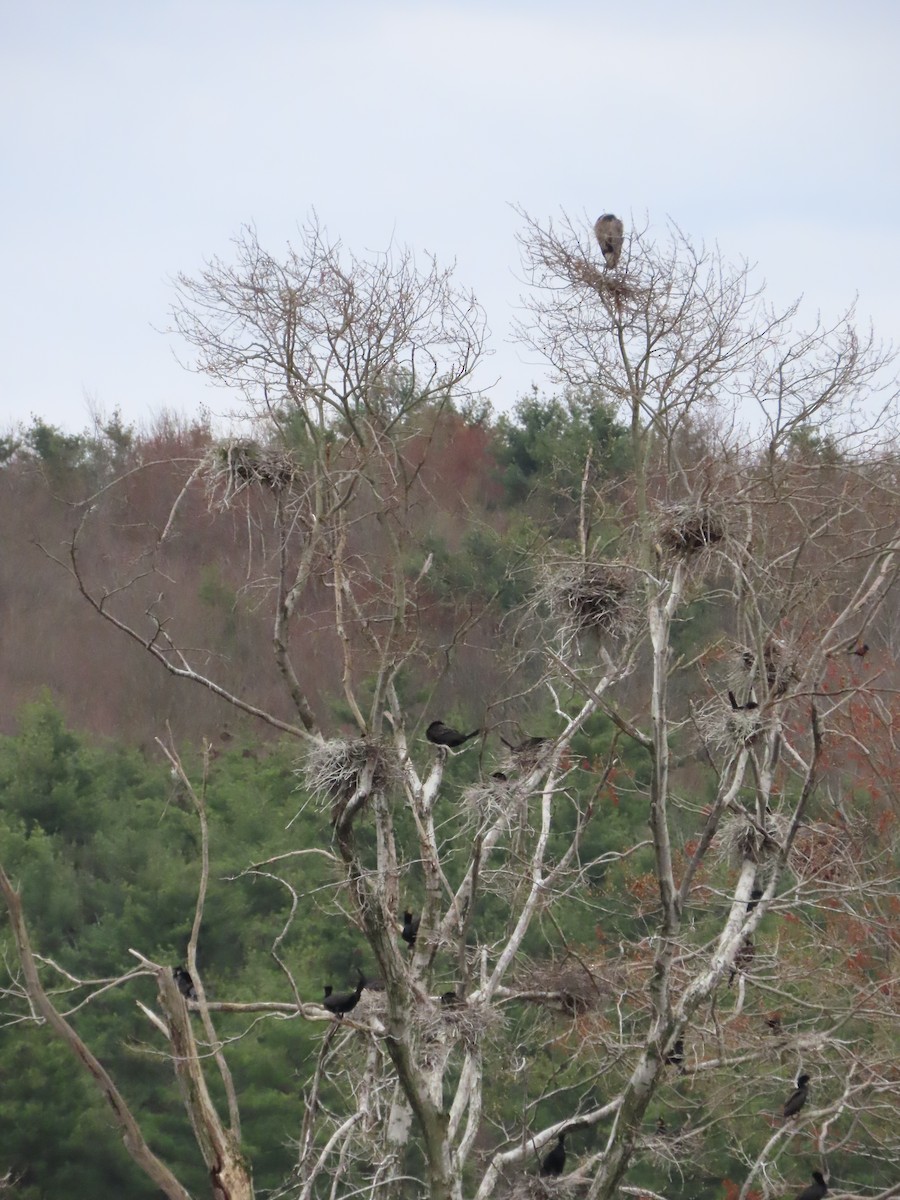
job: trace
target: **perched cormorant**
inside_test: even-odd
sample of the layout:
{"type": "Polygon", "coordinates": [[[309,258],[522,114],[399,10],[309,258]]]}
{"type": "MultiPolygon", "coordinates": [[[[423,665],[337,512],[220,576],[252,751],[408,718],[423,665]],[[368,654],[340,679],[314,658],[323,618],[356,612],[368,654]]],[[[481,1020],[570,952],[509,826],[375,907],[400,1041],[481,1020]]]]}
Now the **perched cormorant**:
{"type": "Polygon", "coordinates": [[[481,733],[479,728],[468,734],[464,734],[440,721],[436,720],[430,723],[426,731],[426,737],[428,741],[436,745],[454,748],[461,746],[467,741],[481,733]]]}
{"type": "Polygon", "coordinates": [[[365,980],[361,975],[355,991],[335,994],[331,985],[326,985],[324,989],[324,997],[322,1004],[326,1009],[340,1019],[344,1014],[353,1010],[359,1001],[362,991],[365,986],[365,980]]]}
{"type": "Polygon", "coordinates": [[[561,1175],[564,1169],[566,1158],[565,1141],[566,1133],[559,1133],[557,1143],[542,1160],[540,1171],[541,1176],[548,1176],[555,1177],[561,1175]]]}
{"type": "Polygon", "coordinates": [[[731,707],[733,711],[751,711],[759,708],[759,703],[749,698],[744,705],[739,705],[733,692],[729,689],[728,694],[731,707]]]}
{"type": "Polygon", "coordinates": [[[173,976],[180,992],[185,999],[197,1001],[198,997],[192,978],[188,971],[180,966],[173,967],[173,976]]]}
{"type": "Polygon", "coordinates": [[[817,1170],[812,1172],[812,1176],[815,1182],[807,1187],[798,1195],[797,1200],[823,1200],[828,1191],[828,1186],[821,1172],[817,1170]]]}
{"type": "Polygon", "coordinates": [[[401,933],[402,938],[411,948],[415,945],[421,918],[421,916],[414,917],[412,912],[406,910],[403,915],[404,921],[401,933]]]}
{"type": "Polygon", "coordinates": [[[550,742],[552,739],[544,737],[532,736],[526,737],[520,744],[512,744],[500,734],[500,739],[507,748],[514,754],[522,754],[536,751],[540,747],[550,742]]]}
{"type": "Polygon", "coordinates": [[[809,1074],[802,1074],[798,1077],[796,1089],[784,1104],[783,1113],[784,1119],[788,1119],[798,1114],[807,1102],[808,1096],[808,1086],[810,1078],[809,1074]]]}
{"type": "Polygon", "coordinates": [[[683,1037],[679,1037],[676,1041],[671,1051],[665,1057],[665,1063],[668,1065],[675,1065],[680,1066],[684,1060],[684,1041],[683,1037]]]}
{"type": "Polygon", "coordinates": [[[753,911],[758,904],[764,893],[763,889],[759,888],[758,886],[754,886],[752,890],[751,897],[747,904],[746,909],[748,913],[753,911]]]}

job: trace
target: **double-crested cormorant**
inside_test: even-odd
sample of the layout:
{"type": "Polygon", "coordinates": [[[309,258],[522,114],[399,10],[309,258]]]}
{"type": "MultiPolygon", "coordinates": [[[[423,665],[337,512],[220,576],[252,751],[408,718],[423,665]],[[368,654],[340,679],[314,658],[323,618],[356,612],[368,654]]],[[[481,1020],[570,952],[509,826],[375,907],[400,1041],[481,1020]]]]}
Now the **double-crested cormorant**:
{"type": "Polygon", "coordinates": [[[421,916],[413,916],[413,912],[406,910],[403,915],[404,921],[401,931],[401,937],[410,947],[414,946],[416,942],[421,916]]]}
{"type": "Polygon", "coordinates": [[[783,1113],[784,1119],[788,1119],[798,1114],[807,1102],[808,1096],[808,1086],[810,1079],[809,1074],[801,1074],[797,1080],[797,1086],[795,1090],[784,1104],[783,1113]]]}
{"type": "Polygon", "coordinates": [[[192,978],[188,971],[180,966],[173,967],[173,976],[180,992],[185,999],[197,1001],[198,997],[192,978]]]}
{"type": "Polygon", "coordinates": [[[807,1187],[798,1195],[797,1200],[823,1200],[828,1191],[828,1186],[821,1171],[816,1170],[812,1172],[812,1176],[815,1182],[807,1187]]]}
{"type": "Polygon", "coordinates": [[[672,1065],[680,1066],[684,1060],[684,1041],[683,1037],[679,1037],[674,1044],[673,1048],[665,1057],[665,1064],[672,1065]]]}
{"type": "Polygon", "coordinates": [[[340,1019],[344,1014],[353,1010],[359,1001],[362,991],[365,986],[365,979],[361,976],[355,990],[351,992],[334,994],[331,985],[326,985],[324,989],[324,997],[322,1004],[326,1009],[340,1019]]]}
{"type": "Polygon", "coordinates": [[[623,222],[613,214],[607,213],[600,216],[595,223],[594,231],[602,252],[607,267],[614,268],[618,265],[624,241],[624,229],[623,222]]]}
{"type": "Polygon", "coordinates": [[[430,723],[426,731],[426,739],[435,745],[456,748],[482,732],[479,728],[468,734],[464,734],[440,721],[436,720],[430,723]]]}
{"type": "Polygon", "coordinates": [[[557,1143],[541,1161],[540,1176],[555,1177],[561,1175],[564,1169],[566,1158],[565,1141],[566,1133],[559,1133],[557,1143]]]}
{"type": "Polygon", "coordinates": [[[755,700],[749,699],[744,705],[739,705],[733,692],[729,689],[728,694],[731,707],[733,711],[751,711],[759,708],[759,704],[755,700]]]}
{"type": "Polygon", "coordinates": [[[758,904],[764,893],[763,889],[759,888],[758,886],[754,886],[751,893],[751,897],[747,904],[746,909],[748,913],[753,911],[758,904]]]}
{"type": "Polygon", "coordinates": [[[505,746],[514,754],[523,754],[532,753],[542,746],[549,743],[552,739],[544,737],[532,736],[526,737],[520,744],[512,744],[500,734],[500,739],[505,746]]]}

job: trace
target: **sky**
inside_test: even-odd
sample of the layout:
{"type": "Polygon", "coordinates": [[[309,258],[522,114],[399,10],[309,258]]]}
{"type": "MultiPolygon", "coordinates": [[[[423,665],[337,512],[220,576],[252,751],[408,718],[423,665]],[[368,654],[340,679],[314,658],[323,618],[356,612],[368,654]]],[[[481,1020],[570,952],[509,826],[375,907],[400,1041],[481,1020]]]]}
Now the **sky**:
{"type": "Polygon", "coordinates": [[[591,0],[364,0],[152,0],[35,0],[15,5],[9,0],[0,9],[0,251],[5,283],[0,299],[0,429],[37,417],[70,430],[82,430],[96,410],[148,428],[162,412],[224,414],[230,398],[178,362],[190,354],[167,329],[176,273],[194,274],[213,255],[228,259],[231,239],[251,222],[267,250],[278,256],[313,209],[329,233],[357,253],[400,243],[457,264],[457,281],[475,292],[487,311],[493,354],[477,379],[497,410],[547,379],[545,365],[510,337],[524,287],[516,241],[517,205],[543,220],[565,211],[589,224],[604,210],[661,229],[669,218],[691,237],[753,262],[777,305],[804,295],[804,314],[837,317],[857,296],[859,319],[886,341],[900,341],[900,296],[893,276],[900,257],[900,9],[894,0],[758,0],[753,5],[691,0],[629,0],[614,7],[591,0]]]}

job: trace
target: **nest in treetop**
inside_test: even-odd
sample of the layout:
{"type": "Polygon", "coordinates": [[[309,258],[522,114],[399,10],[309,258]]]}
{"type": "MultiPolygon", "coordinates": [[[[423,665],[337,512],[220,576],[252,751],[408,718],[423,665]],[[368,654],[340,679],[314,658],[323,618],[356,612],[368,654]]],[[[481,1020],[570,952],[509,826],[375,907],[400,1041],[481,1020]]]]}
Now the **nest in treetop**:
{"type": "Polygon", "coordinates": [[[694,721],[705,744],[726,753],[753,745],[765,729],[765,720],[759,708],[732,710],[729,701],[717,697],[694,712],[694,721]]]}
{"type": "Polygon", "coordinates": [[[856,872],[850,831],[844,823],[839,825],[821,822],[799,827],[788,860],[789,866],[797,878],[822,883],[841,882],[853,877],[856,872]]]}
{"type": "Polygon", "coordinates": [[[262,448],[251,442],[228,442],[213,448],[208,457],[206,474],[209,494],[221,493],[219,501],[222,507],[227,507],[233,497],[245,488],[255,484],[276,491],[289,489],[300,470],[290,453],[273,448],[262,448]]]}
{"type": "Polygon", "coordinates": [[[576,635],[592,631],[602,635],[620,632],[629,624],[629,612],[627,606],[628,584],[622,570],[605,564],[577,561],[547,565],[536,598],[545,602],[564,630],[576,635]]]}
{"type": "Polygon", "coordinates": [[[719,858],[738,868],[745,859],[761,864],[777,852],[787,834],[790,824],[786,818],[774,813],[767,813],[762,825],[751,818],[751,814],[745,815],[736,814],[727,817],[720,823],[716,836],[716,845],[719,858]]]}
{"type": "Polygon", "coordinates": [[[324,806],[345,803],[362,787],[368,792],[388,790],[398,777],[399,767],[392,745],[373,739],[360,738],[352,740],[334,739],[314,744],[308,751],[302,769],[302,775],[306,788],[314,798],[324,806]]]}
{"type": "Polygon", "coordinates": [[[770,635],[765,640],[763,647],[763,672],[757,670],[757,653],[755,649],[737,643],[733,648],[735,663],[735,678],[738,687],[745,687],[748,677],[754,680],[760,689],[775,697],[780,697],[787,692],[791,684],[799,681],[800,677],[797,669],[798,661],[797,654],[788,647],[786,643],[770,635]]]}
{"type": "Polygon", "coordinates": [[[690,556],[724,541],[727,533],[727,525],[722,513],[712,506],[685,504],[666,509],[658,516],[657,539],[664,550],[671,554],[690,556]]]}
{"type": "Polygon", "coordinates": [[[504,1019],[498,1006],[464,1001],[459,1004],[447,1004],[436,998],[431,1005],[424,1004],[418,1005],[413,1009],[413,1018],[420,1031],[423,1042],[433,1041],[438,1042],[445,1040],[449,1035],[458,1037],[470,1045],[476,1044],[504,1019]]]}
{"type": "Polygon", "coordinates": [[[610,983],[599,974],[574,961],[561,964],[533,962],[518,972],[513,986],[524,994],[523,999],[575,1016],[595,1009],[612,989],[610,983]]]}

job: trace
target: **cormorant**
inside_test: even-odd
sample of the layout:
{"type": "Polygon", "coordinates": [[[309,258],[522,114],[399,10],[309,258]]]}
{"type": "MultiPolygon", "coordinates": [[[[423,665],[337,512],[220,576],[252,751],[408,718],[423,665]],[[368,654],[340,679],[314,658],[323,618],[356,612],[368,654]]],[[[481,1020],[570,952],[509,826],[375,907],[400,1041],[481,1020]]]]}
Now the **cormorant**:
{"type": "Polygon", "coordinates": [[[815,1182],[807,1187],[798,1195],[797,1200],[822,1200],[826,1195],[828,1191],[828,1186],[821,1172],[817,1170],[812,1172],[812,1176],[815,1182]]]}
{"type": "Polygon", "coordinates": [[[421,916],[414,917],[412,912],[406,910],[403,915],[404,917],[404,923],[401,932],[402,939],[411,947],[415,945],[421,918],[421,916]]]}
{"type": "Polygon", "coordinates": [[[513,753],[518,754],[533,752],[545,744],[549,743],[552,739],[544,737],[533,736],[527,737],[519,744],[512,744],[500,734],[500,739],[505,746],[513,753]]]}
{"type": "Polygon", "coordinates": [[[668,1065],[675,1065],[680,1066],[684,1060],[684,1041],[683,1037],[679,1037],[676,1041],[671,1051],[665,1057],[665,1063],[668,1065]]]}
{"type": "Polygon", "coordinates": [[[180,966],[173,967],[173,976],[180,992],[185,999],[197,1001],[198,997],[192,978],[188,971],[180,966]]]}
{"type": "Polygon", "coordinates": [[[361,975],[355,991],[345,993],[333,994],[333,989],[331,985],[326,985],[324,989],[324,998],[322,1003],[325,1008],[340,1020],[344,1014],[353,1010],[359,1001],[362,991],[365,986],[365,980],[361,975]]]}
{"type": "Polygon", "coordinates": [[[783,1113],[784,1119],[788,1119],[798,1114],[807,1102],[808,1096],[808,1086],[810,1078],[809,1074],[802,1074],[798,1077],[796,1089],[784,1104],[783,1113]]]}
{"type": "Polygon", "coordinates": [[[869,652],[869,646],[866,642],[861,645],[858,645],[849,652],[859,657],[863,657],[869,652]]]}
{"type": "Polygon", "coordinates": [[[753,911],[758,904],[764,893],[763,889],[759,888],[758,886],[754,886],[752,890],[751,897],[747,904],[746,909],[748,913],[753,911]]]}
{"type": "Polygon", "coordinates": [[[739,705],[733,692],[729,689],[728,694],[731,707],[733,711],[751,711],[759,708],[759,703],[749,698],[744,705],[739,705]]]}
{"type": "Polygon", "coordinates": [[[542,1161],[540,1171],[540,1176],[550,1176],[555,1177],[561,1175],[564,1169],[566,1158],[565,1141],[566,1133],[559,1133],[557,1144],[547,1154],[542,1161]]]}
{"type": "Polygon", "coordinates": [[[607,213],[600,216],[594,226],[594,231],[602,252],[607,267],[615,268],[618,264],[623,246],[624,236],[624,229],[623,222],[613,214],[607,213]]]}
{"type": "Polygon", "coordinates": [[[467,741],[481,733],[479,728],[468,734],[464,734],[440,721],[436,720],[430,723],[426,731],[426,737],[428,741],[436,745],[454,748],[461,746],[467,741]]]}

